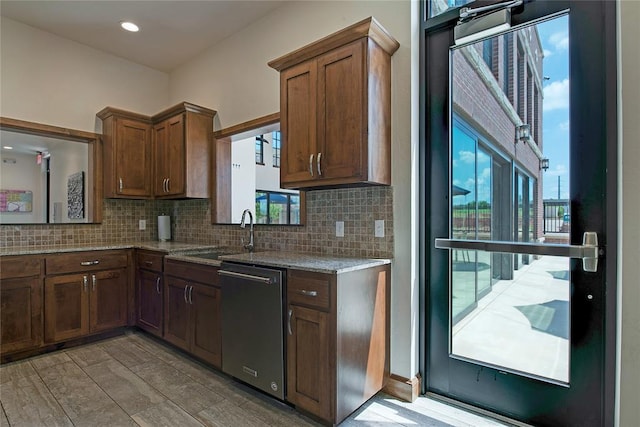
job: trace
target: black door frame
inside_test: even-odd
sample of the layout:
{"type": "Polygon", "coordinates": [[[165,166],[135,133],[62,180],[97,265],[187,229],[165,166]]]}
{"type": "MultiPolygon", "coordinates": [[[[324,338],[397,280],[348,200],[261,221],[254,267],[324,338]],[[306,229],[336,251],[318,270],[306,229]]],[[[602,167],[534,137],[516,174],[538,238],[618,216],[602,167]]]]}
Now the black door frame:
{"type": "MultiPolygon", "coordinates": [[[[583,139],[584,135],[598,135],[605,142],[599,152],[579,153],[574,149],[571,155],[572,162],[588,160],[587,170],[607,170],[598,176],[573,168],[571,181],[576,183],[579,178],[586,185],[596,186],[605,199],[585,200],[581,206],[572,201],[571,212],[579,212],[597,204],[599,213],[598,218],[581,219],[575,216],[574,228],[579,233],[572,233],[571,244],[581,244],[581,230],[598,231],[599,244],[602,249],[600,263],[605,264],[606,276],[599,279],[606,289],[596,288],[593,278],[586,278],[576,262],[572,260],[572,273],[577,280],[583,280],[588,284],[579,292],[592,294],[601,299],[603,311],[595,324],[581,325],[576,321],[587,303],[580,299],[572,301],[572,337],[585,340],[594,339],[601,343],[600,375],[596,384],[587,387],[589,395],[596,395],[597,419],[589,419],[601,425],[613,425],[615,415],[617,255],[617,73],[616,2],[604,0],[584,2],[579,6],[580,0],[542,1],[527,0],[524,11],[513,15],[512,23],[513,27],[541,16],[572,9],[570,27],[576,19],[583,23],[601,21],[604,32],[590,31],[579,34],[583,42],[578,46],[571,45],[571,88],[584,86],[584,81],[599,75],[603,84],[596,89],[604,103],[587,108],[589,115],[597,108],[602,120],[580,129],[572,128],[574,143],[583,139]],[[593,62],[586,49],[590,46],[600,46],[605,56],[593,62]],[[593,329],[597,330],[595,339],[589,331],[593,329]],[[601,225],[594,230],[594,222],[601,225]]],[[[434,314],[429,312],[431,301],[448,301],[448,255],[447,251],[434,249],[434,238],[448,236],[448,195],[444,195],[442,189],[448,189],[449,131],[449,74],[448,47],[453,44],[453,28],[458,16],[458,9],[453,9],[428,21],[428,0],[421,0],[420,69],[420,139],[422,143],[419,155],[420,175],[419,226],[420,338],[420,369],[423,379],[421,393],[432,393],[432,383],[449,385],[448,372],[428,369],[430,357],[426,349],[430,342],[448,342],[448,327],[433,331],[429,328],[432,323],[448,325],[448,309],[434,314]],[[430,55],[439,60],[427,61],[430,55]],[[447,286],[430,285],[443,283],[447,286]]],[[[539,424],[551,423],[543,407],[538,414],[531,414],[527,421],[539,424]]],[[[571,123],[584,123],[585,119],[573,108],[571,115],[571,123]]],[[[498,379],[501,373],[490,368],[483,368],[483,375],[498,379]]],[[[475,401],[477,406],[492,410],[491,406],[475,401]]],[[[458,399],[464,401],[464,396],[449,396],[458,399]]],[[[563,408],[568,413],[576,410],[563,408]]],[[[495,391],[487,390],[489,396],[495,391]]],[[[581,357],[574,353],[572,357],[581,357]]]]}

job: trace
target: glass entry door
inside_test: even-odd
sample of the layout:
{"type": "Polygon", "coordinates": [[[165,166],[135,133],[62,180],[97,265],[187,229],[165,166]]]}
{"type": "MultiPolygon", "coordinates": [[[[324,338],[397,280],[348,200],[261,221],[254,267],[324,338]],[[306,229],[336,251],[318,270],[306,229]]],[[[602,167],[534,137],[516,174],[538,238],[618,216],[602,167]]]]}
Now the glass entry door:
{"type": "Polygon", "coordinates": [[[426,215],[431,215],[428,282],[427,390],[498,412],[526,422],[543,425],[602,425],[612,412],[612,400],[605,393],[614,380],[606,380],[613,348],[607,345],[606,327],[607,315],[607,259],[603,257],[607,239],[609,201],[605,189],[612,178],[607,173],[607,129],[607,108],[615,104],[604,89],[610,69],[605,66],[605,41],[583,36],[583,31],[605,34],[604,17],[611,13],[609,6],[598,2],[525,2],[515,30],[453,46],[451,32],[440,28],[426,35],[427,113],[433,127],[424,130],[430,150],[430,197],[426,215]],[[544,224],[560,216],[563,226],[551,231],[544,224]],[[547,205],[562,206],[551,210],[555,218],[547,218],[547,205]],[[446,114],[439,104],[442,99],[448,99],[446,114]],[[450,64],[446,72],[438,60],[450,64]],[[585,63],[596,64],[592,70],[584,68],[585,63]],[[600,27],[593,29],[594,19],[600,27]]]}

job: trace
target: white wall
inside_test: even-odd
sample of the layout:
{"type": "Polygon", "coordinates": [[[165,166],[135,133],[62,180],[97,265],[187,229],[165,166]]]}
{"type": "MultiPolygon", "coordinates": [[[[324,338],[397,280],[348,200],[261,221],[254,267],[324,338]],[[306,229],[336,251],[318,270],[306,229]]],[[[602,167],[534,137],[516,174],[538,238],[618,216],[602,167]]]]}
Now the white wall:
{"type": "Polygon", "coordinates": [[[172,103],[184,99],[216,109],[219,113],[216,130],[279,111],[279,74],[267,66],[267,62],[368,17],[373,16],[400,42],[400,48],[392,58],[392,184],[394,188],[394,224],[395,256],[392,266],[391,371],[409,379],[417,373],[416,325],[417,317],[415,270],[411,248],[412,235],[411,220],[412,178],[410,164],[415,139],[411,132],[412,126],[417,127],[418,123],[412,121],[410,96],[411,92],[412,40],[411,7],[417,8],[417,2],[401,1],[342,1],[329,3],[325,1],[291,1],[210,49],[194,60],[171,73],[170,98],[172,103]]]}
{"type": "Polygon", "coordinates": [[[96,129],[96,113],[106,106],[112,106],[146,114],[155,114],[168,106],[169,76],[165,73],[133,63],[3,17],[0,23],[0,116],[93,132],[101,132],[101,126],[96,129]]]}
{"type": "Polygon", "coordinates": [[[89,188],[88,163],[88,144],[77,142],[68,142],[58,146],[51,152],[50,165],[51,195],[50,193],[50,211],[53,215],[54,209],[54,204],[57,202],[61,203],[62,208],[60,218],[56,222],[68,223],[73,222],[88,222],[87,213],[87,205],[89,188]],[[80,219],[69,219],[68,214],[68,180],[71,175],[78,172],[84,172],[84,218],[80,219]]]}
{"type": "Polygon", "coordinates": [[[255,219],[255,201],[256,179],[255,148],[255,136],[247,139],[232,142],[232,223],[240,223],[242,214],[245,209],[250,209],[255,219]]]}
{"type": "Polygon", "coordinates": [[[46,222],[44,211],[43,196],[44,193],[41,166],[37,164],[35,155],[31,155],[20,153],[13,153],[2,150],[0,157],[0,189],[7,190],[20,190],[32,192],[32,211],[19,213],[11,212],[6,212],[0,213],[0,223],[14,224],[25,223],[37,223],[46,222]],[[10,162],[4,163],[5,158],[10,162]],[[15,163],[11,162],[15,159],[15,163]]]}
{"type": "Polygon", "coordinates": [[[621,95],[621,119],[622,123],[621,146],[622,209],[620,214],[622,218],[620,237],[620,258],[619,297],[618,301],[619,331],[619,415],[618,426],[637,426],[640,419],[640,264],[640,223],[638,216],[640,209],[640,123],[640,55],[638,45],[640,38],[640,3],[636,0],[623,0],[620,4],[619,16],[620,20],[621,84],[619,91],[621,95]]]}

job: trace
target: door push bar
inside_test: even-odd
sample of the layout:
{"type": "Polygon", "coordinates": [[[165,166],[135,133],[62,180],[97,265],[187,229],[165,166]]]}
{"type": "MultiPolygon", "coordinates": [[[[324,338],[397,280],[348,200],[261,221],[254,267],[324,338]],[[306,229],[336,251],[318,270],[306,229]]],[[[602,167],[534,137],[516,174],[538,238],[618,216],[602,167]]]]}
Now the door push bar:
{"type": "Polygon", "coordinates": [[[546,256],[556,256],[582,259],[584,272],[596,272],[598,264],[598,255],[599,251],[597,233],[595,232],[585,232],[583,235],[583,245],[542,244],[519,242],[504,242],[498,241],[451,239],[439,238],[435,238],[435,248],[442,249],[476,250],[480,251],[504,253],[513,253],[546,256]]]}

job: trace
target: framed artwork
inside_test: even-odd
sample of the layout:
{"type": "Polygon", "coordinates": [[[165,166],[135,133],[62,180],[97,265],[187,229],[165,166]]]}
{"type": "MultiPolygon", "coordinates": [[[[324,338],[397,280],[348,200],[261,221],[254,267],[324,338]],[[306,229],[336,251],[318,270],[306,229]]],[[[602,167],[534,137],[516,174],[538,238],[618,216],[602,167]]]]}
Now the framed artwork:
{"type": "Polygon", "coordinates": [[[0,212],[10,212],[21,213],[32,212],[33,206],[33,195],[32,191],[26,190],[0,190],[0,212]]]}
{"type": "Polygon", "coordinates": [[[84,219],[84,172],[82,171],[69,175],[67,187],[68,217],[70,219],[84,219]]]}

